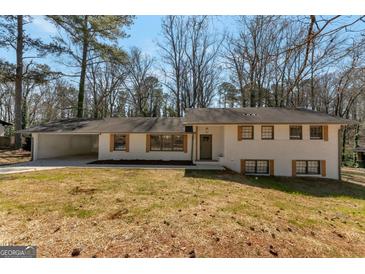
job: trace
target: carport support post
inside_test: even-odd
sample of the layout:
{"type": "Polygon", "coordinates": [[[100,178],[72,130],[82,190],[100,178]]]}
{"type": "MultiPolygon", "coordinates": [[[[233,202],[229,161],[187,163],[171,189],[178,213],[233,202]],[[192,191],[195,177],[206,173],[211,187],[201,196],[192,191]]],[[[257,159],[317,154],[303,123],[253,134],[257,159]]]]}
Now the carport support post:
{"type": "Polygon", "coordinates": [[[31,149],[32,161],[33,161],[37,160],[38,156],[38,139],[39,135],[37,134],[32,134],[32,144],[31,149]]]}

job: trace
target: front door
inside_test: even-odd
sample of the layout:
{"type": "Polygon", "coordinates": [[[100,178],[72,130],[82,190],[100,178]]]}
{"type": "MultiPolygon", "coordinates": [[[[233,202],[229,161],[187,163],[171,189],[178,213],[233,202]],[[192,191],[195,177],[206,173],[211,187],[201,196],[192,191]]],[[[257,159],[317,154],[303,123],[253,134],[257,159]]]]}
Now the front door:
{"type": "Polygon", "coordinates": [[[212,135],[211,135],[203,134],[205,135],[200,135],[200,160],[212,160],[212,135]]]}

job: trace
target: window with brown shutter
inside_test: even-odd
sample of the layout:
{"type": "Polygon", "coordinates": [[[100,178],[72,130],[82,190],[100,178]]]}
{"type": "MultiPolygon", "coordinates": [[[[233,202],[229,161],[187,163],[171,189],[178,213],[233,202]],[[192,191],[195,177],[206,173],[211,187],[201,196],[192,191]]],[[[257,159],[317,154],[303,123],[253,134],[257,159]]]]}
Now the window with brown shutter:
{"type": "Polygon", "coordinates": [[[187,153],[188,151],[188,136],[189,135],[185,134],[183,136],[183,141],[184,153],[187,153]]]}
{"type": "Polygon", "coordinates": [[[320,170],[321,164],[320,166],[321,161],[317,160],[296,160],[295,163],[295,172],[296,174],[309,175],[316,175],[320,174],[320,170]]]}
{"type": "MultiPolygon", "coordinates": [[[[152,134],[154,135],[150,135],[149,151],[185,151],[184,142],[184,135],[160,135],[152,134]]],[[[187,151],[187,146],[186,149],[187,151]]]]}
{"type": "Polygon", "coordinates": [[[274,126],[261,126],[261,139],[264,140],[273,140],[274,138],[274,126]]]}
{"type": "Polygon", "coordinates": [[[244,176],[245,172],[245,160],[241,160],[240,163],[240,168],[241,174],[243,174],[244,176]]]}
{"type": "Polygon", "coordinates": [[[274,176],[275,175],[274,172],[275,174],[274,170],[275,170],[274,164],[274,160],[269,160],[269,174],[270,176],[274,176]]]}
{"type": "Polygon", "coordinates": [[[321,126],[310,126],[310,139],[313,140],[319,140],[323,139],[323,127],[321,126]]]}
{"type": "Polygon", "coordinates": [[[321,163],[321,175],[324,177],[326,177],[326,160],[322,160],[321,163]]]}
{"type": "Polygon", "coordinates": [[[126,151],[127,145],[127,135],[123,134],[114,134],[114,151],[126,151]]]}
{"type": "Polygon", "coordinates": [[[150,150],[150,135],[148,134],[146,134],[146,152],[149,152],[150,150]]]}
{"type": "Polygon", "coordinates": [[[244,174],[264,174],[268,175],[270,173],[269,164],[269,160],[244,160],[244,164],[243,168],[244,170],[244,174]]]}
{"type": "Polygon", "coordinates": [[[324,141],[328,141],[328,126],[326,125],[327,126],[323,126],[323,139],[324,141]]]}
{"type": "Polygon", "coordinates": [[[114,134],[110,134],[109,143],[110,147],[108,148],[110,148],[110,152],[113,152],[114,150],[114,134]]]}
{"type": "Polygon", "coordinates": [[[239,133],[238,132],[239,138],[239,140],[250,140],[254,139],[254,127],[252,126],[240,126],[238,127],[239,133]]]}
{"type": "Polygon", "coordinates": [[[302,138],[302,126],[298,125],[291,125],[289,129],[290,133],[290,139],[293,140],[301,140],[302,138]]]}
{"type": "Polygon", "coordinates": [[[241,141],[242,139],[242,126],[238,126],[237,129],[237,137],[238,141],[241,141]]]}
{"type": "Polygon", "coordinates": [[[292,176],[295,177],[296,175],[296,160],[292,160],[292,176]]]}

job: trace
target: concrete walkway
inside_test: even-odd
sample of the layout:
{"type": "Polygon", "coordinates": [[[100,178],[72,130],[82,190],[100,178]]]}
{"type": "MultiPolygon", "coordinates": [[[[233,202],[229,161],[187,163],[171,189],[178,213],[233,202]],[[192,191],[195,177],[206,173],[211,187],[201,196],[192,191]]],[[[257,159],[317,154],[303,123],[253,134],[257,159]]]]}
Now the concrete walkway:
{"type": "Polygon", "coordinates": [[[60,158],[44,159],[28,162],[10,165],[0,166],[0,174],[9,174],[36,171],[58,169],[71,167],[76,168],[108,168],[141,169],[178,169],[201,170],[224,170],[224,167],[217,164],[199,164],[194,166],[174,165],[109,165],[87,164],[98,159],[93,155],[85,155],[83,156],[77,156],[60,158]]]}

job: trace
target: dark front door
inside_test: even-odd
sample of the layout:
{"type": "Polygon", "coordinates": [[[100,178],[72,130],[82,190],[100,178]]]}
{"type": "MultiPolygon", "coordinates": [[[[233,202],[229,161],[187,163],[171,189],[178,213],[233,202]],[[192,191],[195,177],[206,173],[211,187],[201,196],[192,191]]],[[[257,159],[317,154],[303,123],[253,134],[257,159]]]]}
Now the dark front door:
{"type": "Polygon", "coordinates": [[[200,135],[200,160],[212,160],[212,135],[208,135],[204,134],[205,135],[200,135]]]}

